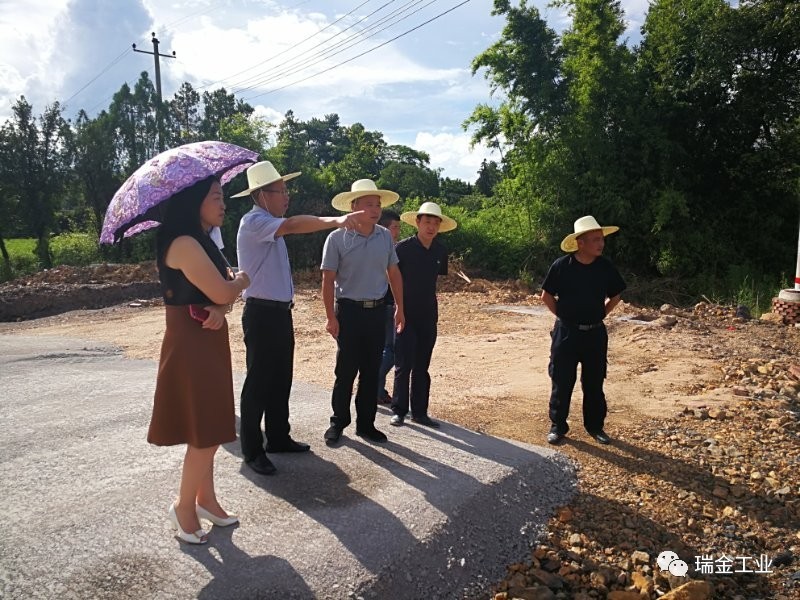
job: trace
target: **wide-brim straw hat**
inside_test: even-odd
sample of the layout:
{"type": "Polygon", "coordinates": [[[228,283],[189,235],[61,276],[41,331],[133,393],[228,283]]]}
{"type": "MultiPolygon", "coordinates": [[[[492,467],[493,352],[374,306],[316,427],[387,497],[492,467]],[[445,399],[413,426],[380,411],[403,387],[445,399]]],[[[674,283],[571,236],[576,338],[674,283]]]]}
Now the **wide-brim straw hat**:
{"type": "Polygon", "coordinates": [[[302,172],[296,172],[281,176],[270,161],[263,161],[255,164],[247,169],[248,189],[233,195],[231,197],[235,198],[247,196],[252,192],[280,180],[287,181],[299,176],[302,172]]]}
{"type": "Polygon", "coordinates": [[[367,179],[361,179],[354,182],[351,186],[351,191],[339,193],[333,198],[332,203],[333,207],[342,212],[352,212],[352,201],[360,197],[367,196],[379,196],[382,209],[396,202],[399,198],[399,194],[389,190],[378,189],[374,181],[367,179]]]}
{"type": "Polygon", "coordinates": [[[441,224],[439,230],[442,233],[454,230],[457,226],[457,222],[453,219],[443,214],[439,205],[433,202],[424,202],[417,211],[412,211],[404,212],[401,216],[402,221],[417,228],[417,215],[427,215],[437,217],[441,219],[441,224]]]}
{"type": "Polygon", "coordinates": [[[578,219],[574,222],[574,232],[566,236],[561,243],[561,249],[565,252],[571,253],[578,250],[577,237],[590,231],[601,230],[604,237],[619,231],[619,226],[600,226],[593,216],[585,216],[578,219]]]}

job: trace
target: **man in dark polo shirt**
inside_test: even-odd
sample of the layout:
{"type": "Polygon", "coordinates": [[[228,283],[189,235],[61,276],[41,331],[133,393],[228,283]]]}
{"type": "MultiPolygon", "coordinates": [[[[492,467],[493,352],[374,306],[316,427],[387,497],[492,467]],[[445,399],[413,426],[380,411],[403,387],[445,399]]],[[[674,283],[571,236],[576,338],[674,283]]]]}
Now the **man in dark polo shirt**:
{"type": "Polygon", "coordinates": [[[350,404],[355,376],[360,376],[356,395],[356,434],[373,442],[385,442],[387,437],[374,426],[377,407],[378,374],[384,343],[384,299],[389,283],[395,298],[395,323],[397,332],[403,330],[404,318],[402,283],[392,237],[387,229],[377,224],[383,207],[393,204],[400,197],[395,192],[378,189],[372,180],[362,179],[353,183],[350,192],[343,192],[334,197],[332,205],[340,211],[361,211],[353,229],[333,231],[326,239],[322,259],[322,295],[327,317],[326,329],[337,341],[337,351],[330,426],[323,436],[327,444],[332,446],[340,439],[342,432],[351,422],[350,404]]]}
{"type": "Polygon", "coordinates": [[[567,421],[572,393],[577,375],[577,365],[581,363],[581,381],[583,392],[583,423],[586,430],[600,444],[610,444],[610,439],[603,429],[607,408],[603,385],[607,370],[608,335],[603,320],[620,301],[620,295],[626,286],[618,271],[609,260],[602,256],[605,237],[619,230],[616,226],[601,227],[592,216],[585,216],[574,222],[574,232],[562,240],[561,249],[569,254],[559,258],[552,264],[542,285],[542,300],[557,318],[551,334],[552,338],[549,371],[552,383],[549,411],[551,428],[546,441],[557,445],[565,436],[569,429],[567,421]]]}
{"type": "Polygon", "coordinates": [[[439,233],[454,230],[458,224],[452,219],[442,214],[441,209],[435,202],[424,202],[419,210],[402,213],[401,220],[416,227],[418,231],[416,235],[403,240],[397,244],[396,249],[403,281],[404,310],[406,315],[406,325],[403,331],[397,335],[395,343],[395,373],[392,404],[393,416],[390,423],[395,426],[403,425],[410,406],[413,422],[435,428],[440,424],[429,417],[428,412],[431,379],[428,370],[437,336],[438,306],[436,295],[436,283],[439,274],[447,274],[448,253],[446,249],[436,238],[439,233]]]}

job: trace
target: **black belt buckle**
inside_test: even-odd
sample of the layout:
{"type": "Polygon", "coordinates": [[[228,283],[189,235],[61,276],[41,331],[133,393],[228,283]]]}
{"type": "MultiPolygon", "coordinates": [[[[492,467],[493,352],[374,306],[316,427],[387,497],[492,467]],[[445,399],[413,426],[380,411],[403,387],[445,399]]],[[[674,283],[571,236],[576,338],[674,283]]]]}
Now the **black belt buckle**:
{"type": "Polygon", "coordinates": [[[591,324],[578,324],[576,328],[580,331],[588,331],[593,330],[600,327],[604,323],[600,322],[599,323],[591,324]]]}
{"type": "Polygon", "coordinates": [[[354,300],[347,298],[338,298],[337,303],[353,305],[366,309],[371,309],[379,307],[384,305],[384,299],[382,298],[374,300],[354,300]]]}

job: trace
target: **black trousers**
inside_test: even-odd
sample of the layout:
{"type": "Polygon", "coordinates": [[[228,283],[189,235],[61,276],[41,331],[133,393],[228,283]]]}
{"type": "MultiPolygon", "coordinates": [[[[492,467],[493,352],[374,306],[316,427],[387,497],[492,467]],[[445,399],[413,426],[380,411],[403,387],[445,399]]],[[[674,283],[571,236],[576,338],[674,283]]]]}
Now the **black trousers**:
{"type": "Polygon", "coordinates": [[[411,408],[412,416],[418,418],[427,416],[431,381],[429,370],[433,350],[437,337],[437,325],[436,317],[407,318],[404,330],[395,338],[395,372],[392,405],[393,413],[404,417],[411,408]]]}
{"type": "Polygon", "coordinates": [[[566,434],[569,429],[567,422],[571,398],[577,375],[577,365],[581,363],[581,382],[583,393],[583,423],[586,430],[592,432],[600,431],[604,426],[607,409],[603,386],[607,371],[608,334],[604,325],[588,331],[581,331],[574,327],[557,320],[551,334],[552,339],[549,372],[552,382],[552,388],[549,406],[549,416],[554,428],[561,434],[566,434]]]}
{"type": "Polygon", "coordinates": [[[289,422],[289,402],[293,373],[294,335],[292,314],[290,310],[247,303],[244,308],[242,320],[246,350],[247,373],[241,396],[241,407],[240,439],[244,460],[251,460],[264,452],[264,441],[261,429],[262,417],[265,422],[266,441],[279,445],[288,438],[290,429],[289,422]]]}
{"type": "Polygon", "coordinates": [[[333,415],[330,420],[331,424],[343,429],[351,423],[350,403],[355,379],[358,374],[359,379],[355,402],[357,419],[356,424],[358,430],[368,430],[374,427],[374,422],[377,410],[376,390],[385,337],[384,324],[385,311],[383,307],[365,308],[353,304],[337,303],[336,310],[339,325],[338,348],[336,357],[335,380],[332,395],[332,405],[333,415]]]}

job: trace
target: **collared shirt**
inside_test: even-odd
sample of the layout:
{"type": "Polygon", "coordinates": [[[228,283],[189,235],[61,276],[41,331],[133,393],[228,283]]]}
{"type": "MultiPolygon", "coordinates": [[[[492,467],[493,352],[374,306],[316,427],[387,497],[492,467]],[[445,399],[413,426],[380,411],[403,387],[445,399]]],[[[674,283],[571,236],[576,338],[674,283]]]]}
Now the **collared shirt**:
{"type": "Polygon", "coordinates": [[[286,219],[275,216],[255,205],[252,210],[245,214],[240,221],[237,237],[238,267],[249,275],[251,283],[241,296],[246,299],[251,297],[284,302],[293,301],[293,282],[286,244],[282,236],[275,238],[275,233],[286,219]]]}
{"type": "Polygon", "coordinates": [[[345,298],[353,300],[376,300],[384,298],[388,287],[387,268],[398,263],[391,234],[388,229],[376,224],[371,234],[367,237],[355,231],[340,228],[330,233],[325,242],[323,250],[321,269],[336,272],[334,287],[335,291],[335,298],[345,298]]]}
{"type": "Polygon", "coordinates": [[[438,315],[437,307],[436,286],[438,275],[447,275],[448,254],[444,245],[434,238],[429,248],[425,248],[419,240],[418,236],[414,235],[399,242],[396,247],[396,251],[399,261],[399,267],[403,280],[404,310],[407,316],[417,316],[436,319],[438,315]]]}

